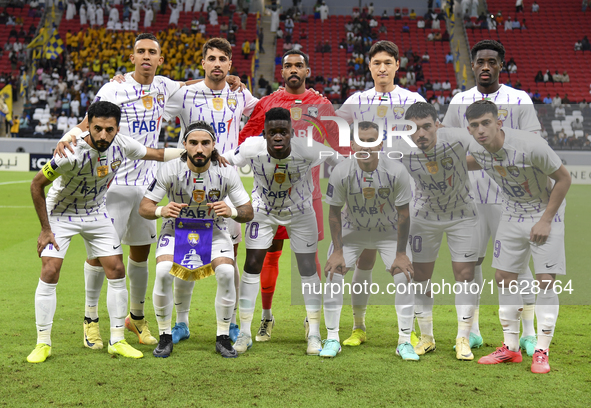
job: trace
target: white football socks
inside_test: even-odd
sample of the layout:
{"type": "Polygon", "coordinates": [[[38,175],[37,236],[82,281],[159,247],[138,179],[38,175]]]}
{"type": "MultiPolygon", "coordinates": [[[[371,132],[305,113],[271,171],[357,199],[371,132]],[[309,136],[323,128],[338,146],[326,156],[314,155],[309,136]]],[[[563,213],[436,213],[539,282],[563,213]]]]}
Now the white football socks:
{"type": "Polygon", "coordinates": [[[399,273],[394,275],[393,279],[396,286],[395,305],[398,321],[399,335],[398,344],[406,343],[406,342],[410,343],[411,333],[413,330],[413,325],[415,297],[414,290],[412,290],[408,281],[404,273],[399,273]]]}
{"type": "Polygon", "coordinates": [[[372,282],[372,270],[363,270],[356,267],[352,278],[351,287],[351,302],[353,311],[354,323],[353,330],[360,329],[366,332],[365,320],[366,310],[370,295],[369,288],[372,282]],[[366,288],[365,289],[357,290],[352,290],[356,287],[366,288]],[[360,284],[356,286],[355,284],[360,284]]]}
{"type": "Polygon", "coordinates": [[[144,305],[148,284],[149,272],[148,261],[140,262],[136,262],[129,258],[128,257],[127,273],[130,283],[130,289],[129,293],[130,301],[130,311],[134,316],[143,317],[144,315],[144,305]]]}
{"type": "Polygon", "coordinates": [[[309,336],[316,336],[320,338],[320,323],[321,315],[322,291],[320,278],[316,272],[312,276],[301,276],[302,292],[306,309],[309,326],[309,336]]]}
{"type": "Polygon", "coordinates": [[[93,266],[86,262],[84,264],[85,290],[85,316],[93,320],[98,319],[98,306],[100,295],[105,277],[104,267],[100,266],[93,266]]]}
{"type": "Polygon", "coordinates": [[[240,331],[246,335],[251,337],[251,328],[257,296],[259,291],[260,278],[260,274],[251,274],[245,271],[243,271],[240,283],[239,311],[240,321],[240,331]]]}
{"type": "Polygon", "coordinates": [[[459,293],[455,295],[455,300],[458,323],[458,330],[456,339],[463,337],[469,340],[470,330],[473,324],[474,310],[478,300],[478,295],[474,293],[471,293],[470,286],[474,281],[465,282],[461,281],[459,283],[462,289],[459,293]]]}
{"type": "Polygon", "coordinates": [[[234,282],[234,275],[235,273],[234,266],[229,264],[221,264],[216,267],[215,272],[217,283],[217,288],[215,300],[215,305],[217,325],[217,332],[216,336],[225,335],[229,335],[230,322],[235,303],[236,297],[234,282]]]}
{"type": "Polygon", "coordinates": [[[536,295],[532,293],[532,285],[534,281],[531,270],[528,265],[527,271],[518,275],[518,283],[519,291],[521,294],[524,307],[521,319],[522,329],[522,336],[535,336],[536,333],[534,325],[534,314],[536,299],[536,295]]]}
{"type": "Polygon", "coordinates": [[[112,344],[124,339],[124,325],[127,312],[128,293],[125,278],[119,279],[107,279],[107,307],[110,319],[111,335],[110,340],[112,344]]]}
{"type": "Polygon", "coordinates": [[[173,296],[176,309],[176,323],[184,323],[189,327],[189,315],[191,304],[191,300],[194,286],[196,282],[190,282],[174,277],[174,289],[173,296]]]}
{"type": "Polygon", "coordinates": [[[479,327],[479,308],[481,296],[481,288],[483,284],[483,278],[482,265],[476,265],[474,272],[474,281],[478,286],[477,302],[473,314],[474,316],[470,332],[477,335],[481,335],[479,327]]]}
{"type": "Polygon", "coordinates": [[[240,273],[237,263],[236,259],[234,262],[234,277],[235,293],[236,293],[232,316],[231,318],[231,322],[232,324],[236,324],[236,317],[238,308],[239,298],[240,273]]]}
{"type": "Polygon", "coordinates": [[[38,285],[35,294],[35,311],[37,334],[37,344],[42,343],[51,346],[51,332],[53,320],[55,314],[57,301],[56,292],[57,283],[53,284],[46,283],[39,279],[38,285]]]}
{"type": "Polygon", "coordinates": [[[434,302],[434,298],[425,294],[428,293],[431,295],[430,288],[430,280],[426,280],[428,281],[416,282],[415,303],[415,315],[421,332],[421,336],[429,336],[433,337],[433,317],[432,315],[434,302]]]}
{"type": "Polygon", "coordinates": [[[344,276],[335,273],[331,281],[327,280],[325,284],[324,303],[324,311],[325,323],[327,330],[327,339],[340,341],[339,334],[339,326],[340,318],[343,302],[343,282],[344,276]]]}
{"type": "Polygon", "coordinates": [[[545,290],[541,290],[537,297],[537,301],[535,307],[535,312],[537,316],[538,328],[538,337],[536,349],[540,349],[545,350],[549,348],[554,332],[559,311],[559,300],[558,296],[553,289],[549,289],[545,290]]]}
{"type": "Polygon", "coordinates": [[[504,344],[512,351],[519,351],[519,333],[520,319],[523,307],[521,295],[519,293],[511,294],[508,288],[503,289],[498,286],[499,296],[499,319],[502,326],[504,337],[504,344]]]}
{"type": "Polygon", "coordinates": [[[171,327],[173,303],[172,285],[174,278],[169,272],[174,262],[168,261],[157,262],[156,269],[156,277],[153,290],[153,305],[159,330],[159,334],[171,334],[171,327]]]}

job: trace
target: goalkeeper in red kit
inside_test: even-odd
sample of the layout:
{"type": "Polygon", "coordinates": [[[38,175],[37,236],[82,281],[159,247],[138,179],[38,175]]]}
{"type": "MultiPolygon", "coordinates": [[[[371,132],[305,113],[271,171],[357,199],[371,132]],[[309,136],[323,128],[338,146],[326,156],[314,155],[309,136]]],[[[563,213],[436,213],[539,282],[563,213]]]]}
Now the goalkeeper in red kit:
{"type": "MultiPolygon", "coordinates": [[[[306,137],[308,127],[313,127],[313,139],[321,143],[327,141],[332,148],[343,155],[348,155],[350,151],[349,146],[338,146],[339,135],[337,123],[333,121],[320,121],[321,116],[336,116],[334,109],[330,101],[313,90],[306,90],[306,78],[310,72],[308,55],[298,50],[289,50],[282,58],[282,67],[281,74],[285,84],[285,88],[261,99],[256,106],[251,116],[239,136],[239,145],[249,137],[261,135],[264,129],[265,113],[273,107],[282,107],[291,110],[292,126],[296,137],[306,137]]],[[[274,322],[274,318],[271,310],[272,302],[279,270],[279,259],[281,255],[283,246],[283,240],[289,238],[284,227],[280,226],[268,251],[264,262],[261,274],[262,317],[260,327],[255,338],[257,342],[270,340],[274,322]]],[[[318,241],[322,240],[324,236],[322,201],[322,194],[319,183],[319,167],[314,167],[312,173],[314,185],[313,198],[313,204],[318,226],[318,241]]],[[[321,267],[316,253],[316,265],[318,274],[321,275],[321,267]]]]}

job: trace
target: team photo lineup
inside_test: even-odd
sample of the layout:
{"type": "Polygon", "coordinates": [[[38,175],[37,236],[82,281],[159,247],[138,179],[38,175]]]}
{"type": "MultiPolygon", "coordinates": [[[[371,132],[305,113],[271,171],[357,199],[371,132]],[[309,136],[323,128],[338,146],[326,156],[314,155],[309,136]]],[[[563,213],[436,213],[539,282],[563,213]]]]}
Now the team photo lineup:
{"type": "Polygon", "coordinates": [[[277,279],[287,279],[288,271],[278,270],[284,242],[288,238],[305,308],[303,355],[333,358],[367,342],[365,318],[373,274],[390,273],[395,291],[392,300],[399,334],[394,353],[403,361],[421,361],[438,348],[432,329],[437,320],[431,284],[441,243],[446,241],[451,257],[457,326],[455,358],[487,365],[530,360],[532,373],[550,373],[549,350],[560,311],[556,280],[566,276],[564,216],[571,175],[542,136],[534,106],[527,93],[498,83],[505,47],[495,40],[482,40],[470,49],[476,87],[455,94],[442,121],[433,105],[418,94],[393,83],[401,62],[397,44],[386,40],[374,42],[366,56],[374,87],[351,95],[337,110],[326,97],[305,85],[311,69],[308,54],[292,49],[281,55],[282,88],[258,100],[231,72],[233,46],[224,38],[209,38],[200,50],[205,79],[180,82],[155,73],[164,62],[162,45],[153,34],[139,34],[132,43],[134,71],[114,78],[99,89],[82,122],[68,130],[59,142],[54,156],[31,181],[31,196],[41,227],[36,250],[43,264],[34,300],[37,341],[26,361],[44,363],[52,354],[51,328],[59,315],[56,292],[62,264],[72,237],[81,235],[88,255],[85,264],[84,345],[93,350],[107,349],[109,354],[141,359],[145,354],[125,341],[125,329],[135,334],[140,344],[153,346],[152,356],[164,358],[183,353],[179,343],[190,339],[189,313],[195,283],[214,274],[217,282],[215,297],[216,334],[210,345],[224,359],[256,351],[272,338],[275,319],[271,307],[277,279]],[[480,294],[493,291],[493,283],[484,287],[482,265],[492,262],[503,341],[492,353],[473,352],[484,345],[479,323],[480,294]],[[351,292],[354,327],[344,327],[346,340],[339,336],[346,273],[364,290],[351,292]],[[179,119],[181,128],[177,147],[157,148],[162,122],[179,119]],[[110,336],[104,345],[99,329],[99,299],[105,278],[110,336]],[[247,193],[238,169],[250,167],[254,189],[247,193]],[[318,259],[318,241],[331,240],[326,263],[318,259]],[[320,165],[331,170],[326,189],[320,187],[320,165]],[[153,310],[144,307],[150,279],[153,283],[153,310]],[[156,276],[148,274],[148,261],[155,252],[156,276]],[[262,319],[253,319],[260,292],[262,319]],[[241,244],[247,249],[245,259],[236,257],[241,244]],[[129,246],[129,258],[123,262],[123,246],[129,246]],[[494,253],[486,253],[491,239],[494,253]]]}

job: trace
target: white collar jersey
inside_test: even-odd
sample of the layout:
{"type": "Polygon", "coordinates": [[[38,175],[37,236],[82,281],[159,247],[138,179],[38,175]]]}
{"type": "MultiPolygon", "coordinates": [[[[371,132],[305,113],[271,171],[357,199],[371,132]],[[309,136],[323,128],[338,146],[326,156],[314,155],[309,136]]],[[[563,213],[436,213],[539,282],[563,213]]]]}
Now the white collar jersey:
{"type": "MultiPolygon", "coordinates": [[[[484,94],[478,91],[477,87],[470,88],[470,90],[456,94],[451,101],[442,123],[445,127],[468,128],[468,122],[465,117],[466,110],[469,105],[479,100],[489,100],[495,103],[499,110],[498,118],[504,122],[502,126],[537,133],[542,129],[532,101],[526,92],[515,89],[502,84],[496,92],[489,94],[484,94]]],[[[486,204],[500,204],[502,200],[502,195],[497,185],[487,176],[485,171],[470,173],[471,180],[477,203],[486,204]]]]}
{"type": "MultiPolygon", "coordinates": [[[[490,153],[473,139],[471,143],[470,151],[473,157],[483,169],[500,187],[504,197],[503,206],[503,219],[518,222],[539,220],[547,206],[554,182],[549,176],[561,167],[562,162],[558,155],[538,136],[528,132],[503,127],[505,134],[505,140],[501,149],[495,153],[490,153]]],[[[554,220],[561,221],[563,216],[566,203],[564,200],[554,220]]]]}
{"type": "Polygon", "coordinates": [[[360,168],[356,159],[345,160],[338,164],[333,170],[330,177],[326,195],[326,203],[335,206],[345,206],[342,211],[342,221],[343,229],[355,231],[368,231],[379,234],[385,239],[396,240],[396,236],[398,217],[396,207],[404,205],[411,201],[410,177],[402,164],[396,160],[381,158],[375,171],[365,172],[360,168]]]}
{"type": "MultiPolygon", "coordinates": [[[[206,219],[210,218],[214,220],[215,231],[227,233],[227,220],[223,217],[216,217],[215,212],[206,205],[228,198],[235,207],[245,204],[250,201],[250,197],[244,188],[236,170],[232,166],[223,167],[213,162],[205,172],[195,173],[190,170],[185,162],[178,158],[164,164],[160,167],[152,184],[147,189],[144,196],[158,203],[167,195],[169,202],[189,204],[181,210],[180,217],[185,218],[206,219]]],[[[164,221],[170,223],[174,229],[174,219],[164,221]]]]}
{"type": "Polygon", "coordinates": [[[311,148],[307,146],[307,138],[291,137],[291,154],[286,159],[276,159],[270,156],[267,150],[267,142],[263,136],[250,137],[235,150],[223,154],[231,164],[242,167],[248,164],[252,169],[254,177],[254,184],[252,194],[253,208],[255,212],[287,217],[298,213],[305,214],[313,212],[312,200],[314,187],[311,169],[318,165],[325,161],[332,165],[336,165],[336,152],[332,149],[313,140],[311,148]]]}
{"type": "Polygon", "coordinates": [[[212,90],[205,85],[205,80],[184,88],[175,94],[167,104],[164,115],[166,121],[174,117],[179,117],[181,124],[181,134],[178,147],[182,148],[182,136],[186,128],[193,122],[202,120],[212,125],[216,132],[216,147],[220,154],[233,150],[238,146],[240,124],[242,115],[250,116],[259,100],[246,89],[241,92],[231,90],[227,83],[223,90],[216,91],[212,90]]]}
{"type": "MultiPolygon", "coordinates": [[[[120,127],[120,133],[131,137],[146,147],[157,148],[161,127],[164,108],[169,99],[180,87],[179,83],[162,76],[155,76],[153,82],[149,85],[143,85],[134,80],[132,74],[127,74],[123,83],[112,82],[104,85],[97,94],[94,101],[109,101],[121,107],[122,113],[120,127]]],[[[121,170],[113,182],[118,185],[147,186],[153,181],[158,165],[155,161],[135,161],[126,159],[121,166],[121,170]]]]}
{"type": "Polygon", "coordinates": [[[147,150],[145,146],[129,137],[118,133],[107,151],[100,153],[82,139],[89,133],[85,132],[81,134],[73,154],[66,150],[66,157],[54,157],[51,162],[52,169],[62,175],[53,182],[47,196],[46,202],[48,215],[56,217],[58,221],[96,221],[100,219],[109,218],[106,210],[105,197],[109,185],[121,169],[125,160],[138,160],[146,156],[147,150]]]}
{"type": "Polygon", "coordinates": [[[391,149],[403,153],[401,161],[415,182],[415,191],[412,203],[411,216],[418,217],[426,220],[447,221],[476,216],[477,212],[471,191],[467,165],[466,154],[473,139],[466,129],[439,128],[437,132],[437,141],[432,149],[428,152],[424,152],[417,147],[412,149],[404,140],[396,140],[391,149]]]}

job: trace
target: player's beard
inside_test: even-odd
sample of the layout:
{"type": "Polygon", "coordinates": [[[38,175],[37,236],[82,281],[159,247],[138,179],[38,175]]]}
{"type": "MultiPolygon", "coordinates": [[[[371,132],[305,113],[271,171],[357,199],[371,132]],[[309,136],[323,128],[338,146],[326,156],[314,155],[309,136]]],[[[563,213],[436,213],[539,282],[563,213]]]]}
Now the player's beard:
{"type": "Polygon", "coordinates": [[[195,167],[200,168],[206,166],[209,161],[210,161],[211,157],[212,156],[206,157],[202,155],[197,155],[195,156],[188,156],[188,157],[191,162],[195,167]]]}
{"type": "Polygon", "coordinates": [[[95,140],[92,134],[93,133],[89,133],[90,138],[93,144],[95,149],[100,152],[104,152],[108,149],[115,139],[112,139],[114,140],[110,142],[102,141],[98,140],[100,141],[95,140]]]}
{"type": "Polygon", "coordinates": [[[213,72],[209,73],[207,76],[209,80],[215,83],[220,83],[226,80],[227,72],[225,74],[222,69],[221,71],[221,75],[217,76],[214,75],[213,72]]]}
{"type": "Polygon", "coordinates": [[[293,75],[289,77],[285,83],[287,88],[294,89],[299,89],[302,85],[305,80],[305,79],[298,77],[300,76],[293,75]],[[295,78],[293,77],[297,77],[298,81],[294,83],[292,82],[291,81],[292,78],[295,78]]]}

